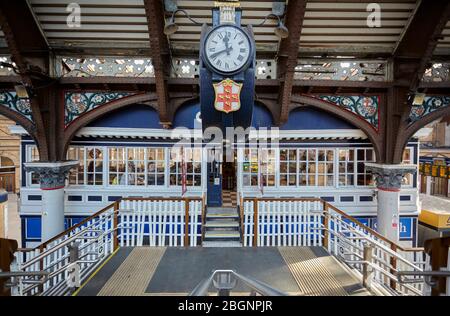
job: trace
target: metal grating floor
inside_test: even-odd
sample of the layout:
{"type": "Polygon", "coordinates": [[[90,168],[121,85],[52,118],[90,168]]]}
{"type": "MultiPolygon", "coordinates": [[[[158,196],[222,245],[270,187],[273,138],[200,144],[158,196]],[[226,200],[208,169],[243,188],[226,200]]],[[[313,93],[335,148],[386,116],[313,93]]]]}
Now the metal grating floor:
{"type": "MultiPolygon", "coordinates": [[[[334,257],[329,256],[323,248],[317,247],[284,247],[278,248],[272,247],[250,248],[167,248],[139,247],[137,248],[121,248],[117,254],[81,289],[78,295],[91,296],[165,296],[172,295],[185,296],[201,281],[210,275],[212,270],[221,269],[232,269],[239,273],[253,277],[291,295],[326,296],[371,295],[360,284],[334,257]]],[[[238,284],[232,295],[248,295],[248,289],[238,284]]]]}

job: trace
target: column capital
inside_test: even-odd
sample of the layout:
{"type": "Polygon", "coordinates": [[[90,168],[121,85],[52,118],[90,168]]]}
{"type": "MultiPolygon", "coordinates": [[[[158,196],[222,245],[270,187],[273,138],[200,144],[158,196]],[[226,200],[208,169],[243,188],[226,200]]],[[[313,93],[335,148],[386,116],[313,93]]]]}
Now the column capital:
{"type": "Polygon", "coordinates": [[[66,161],[62,162],[34,162],[24,163],[25,169],[28,172],[33,172],[39,175],[41,189],[46,190],[53,190],[63,188],[65,185],[65,181],[71,169],[79,165],[79,161],[66,161]]]}
{"type": "Polygon", "coordinates": [[[366,170],[371,171],[374,177],[375,182],[378,188],[383,190],[394,191],[399,191],[401,187],[402,181],[406,174],[415,174],[417,171],[417,166],[413,164],[387,164],[365,163],[366,170]]]}

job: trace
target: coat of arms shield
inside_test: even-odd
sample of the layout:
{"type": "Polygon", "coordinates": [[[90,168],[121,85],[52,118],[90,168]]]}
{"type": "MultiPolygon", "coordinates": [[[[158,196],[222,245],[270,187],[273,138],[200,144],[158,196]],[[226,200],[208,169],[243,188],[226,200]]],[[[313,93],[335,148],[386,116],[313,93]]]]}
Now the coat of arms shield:
{"type": "Polygon", "coordinates": [[[237,83],[230,79],[225,79],[219,83],[213,84],[215,92],[215,99],[214,106],[216,110],[221,111],[227,113],[233,112],[239,110],[241,106],[240,99],[240,95],[243,84],[237,83]]]}

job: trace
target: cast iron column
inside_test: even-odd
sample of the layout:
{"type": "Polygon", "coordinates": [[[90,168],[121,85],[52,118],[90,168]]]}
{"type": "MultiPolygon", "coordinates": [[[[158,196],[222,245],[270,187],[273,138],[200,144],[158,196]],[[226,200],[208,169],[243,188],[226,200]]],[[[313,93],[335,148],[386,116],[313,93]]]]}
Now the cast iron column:
{"type": "Polygon", "coordinates": [[[42,237],[41,241],[45,242],[57,235],[65,230],[64,223],[65,205],[64,197],[65,181],[69,173],[70,169],[77,166],[79,162],[73,161],[68,161],[64,162],[39,162],[25,163],[26,172],[33,172],[39,175],[41,189],[43,198],[41,222],[42,232],[42,237]]]}
{"type": "Polygon", "coordinates": [[[386,164],[366,163],[366,169],[373,173],[378,191],[377,220],[377,231],[384,236],[392,241],[397,243],[399,240],[400,217],[399,210],[400,204],[399,200],[402,180],[405,175],[410,173],[414,174],[417,169],[417,165],[395,164],[386,164]]]}

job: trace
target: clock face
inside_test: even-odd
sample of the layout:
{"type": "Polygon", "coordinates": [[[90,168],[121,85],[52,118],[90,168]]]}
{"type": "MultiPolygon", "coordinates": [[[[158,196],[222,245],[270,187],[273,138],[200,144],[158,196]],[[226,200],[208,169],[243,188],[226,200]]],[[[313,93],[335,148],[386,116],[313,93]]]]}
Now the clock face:
{"type": "Polygon", "coordinates": [[[240,28],[233,26],[226,25],[224,26],[220,26],[216,28],[207,36],[204,47],[206,59],[213,68],[219,72],[224,73],[232,73],[238,71],[246,65],[251,56],[251,46],[249,37],[240,28]]]}

